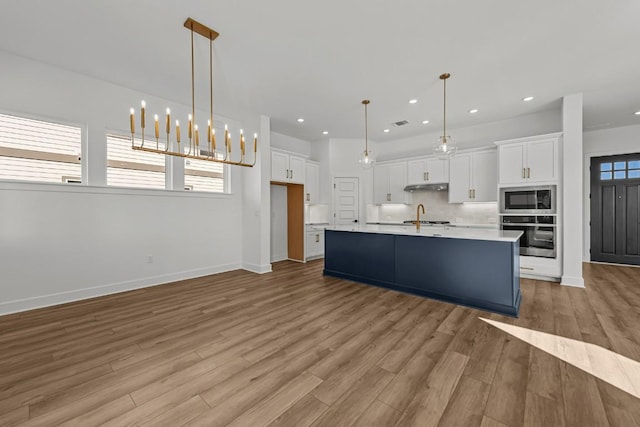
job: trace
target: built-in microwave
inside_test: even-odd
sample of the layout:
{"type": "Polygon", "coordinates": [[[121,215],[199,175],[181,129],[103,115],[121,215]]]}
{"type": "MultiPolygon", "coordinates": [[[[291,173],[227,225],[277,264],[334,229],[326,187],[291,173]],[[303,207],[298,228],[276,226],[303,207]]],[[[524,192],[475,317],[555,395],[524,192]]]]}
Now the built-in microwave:
{"type": "Polygon", "coordinates": [[[549,186],[501,188],[500,192],[500,211],[504,214],[519,214],[517,213],[540,215],[556,213],[556,186],[553,185],[549,186]]]}

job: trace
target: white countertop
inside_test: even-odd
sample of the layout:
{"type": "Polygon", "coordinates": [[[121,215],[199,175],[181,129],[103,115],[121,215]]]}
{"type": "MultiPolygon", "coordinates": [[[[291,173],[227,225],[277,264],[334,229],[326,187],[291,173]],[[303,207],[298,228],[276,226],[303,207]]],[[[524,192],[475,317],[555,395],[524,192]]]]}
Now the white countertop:
{"type": "Polygon", "coordinates": [[[370,225],[372,224],[360,225],[355,224],[353,225],[346,225],[324,226],[321,229],[367,233],[392,234],[413,236],[432,237],[467,239],[478,240],[495,241],[516,242],[523,233],[520,231],[493,229],[495,228],[477,228],[453,227],[438,225],[422,225],[419,234],[414,225],[407,226],[389,225],[370,225]]]}

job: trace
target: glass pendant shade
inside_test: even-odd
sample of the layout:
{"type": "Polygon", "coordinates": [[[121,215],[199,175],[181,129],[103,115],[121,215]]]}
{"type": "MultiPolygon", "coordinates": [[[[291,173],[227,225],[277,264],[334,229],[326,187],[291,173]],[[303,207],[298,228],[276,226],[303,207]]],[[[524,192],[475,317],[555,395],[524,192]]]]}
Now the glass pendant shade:
{"type": "Polygon", "coordinates": [[[360,156],[359,160],[358,161],[364,170],[365,169],[369,169],[373,167],[375,162],[375,158],[372,152],[373,151],[369,149],[365,149],[360,156]]]}
{"type": "Polygon", "coordinates": [[[439,141],[433,148],[434,153],[443,156],[452,156],[456,153],[458,146],[454,145],[452,140],[450,136],[439,136],[439,141]]]}

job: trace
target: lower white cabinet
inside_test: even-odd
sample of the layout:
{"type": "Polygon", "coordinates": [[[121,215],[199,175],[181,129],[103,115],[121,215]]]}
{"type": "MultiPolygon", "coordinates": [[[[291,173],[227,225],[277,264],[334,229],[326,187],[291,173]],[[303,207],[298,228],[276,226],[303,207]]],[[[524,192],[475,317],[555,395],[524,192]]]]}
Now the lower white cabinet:
{"type": "Polygon", "coordinates": [[[316,258],[320,258],[324,256],[324,230],[315,230],[308,226],[306,233],[306,253],[305,257],[307,260],[316,258]]]}

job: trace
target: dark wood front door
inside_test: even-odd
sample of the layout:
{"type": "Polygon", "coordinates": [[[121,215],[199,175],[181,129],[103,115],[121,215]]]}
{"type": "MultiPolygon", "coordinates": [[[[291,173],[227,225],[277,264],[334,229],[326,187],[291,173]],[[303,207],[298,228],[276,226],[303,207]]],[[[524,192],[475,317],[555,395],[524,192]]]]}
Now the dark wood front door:
{"type": "Polygon", "coordinates": [[[592,158],[591,165],[591,260],[625,264],[640,265],[640,153],[592,158]]]}

